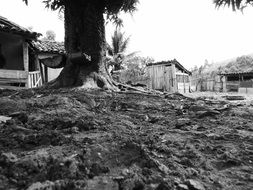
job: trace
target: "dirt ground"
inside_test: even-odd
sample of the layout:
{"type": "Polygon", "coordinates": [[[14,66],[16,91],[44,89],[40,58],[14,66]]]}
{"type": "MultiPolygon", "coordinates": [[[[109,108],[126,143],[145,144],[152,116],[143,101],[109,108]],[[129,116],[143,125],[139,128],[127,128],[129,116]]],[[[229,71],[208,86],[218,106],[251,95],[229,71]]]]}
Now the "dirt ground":
{"type": "Polygon", "coordinates": [[[134,92],[121,93],[117,92],[89,91],[63,89],[54,91],[40,90],[28,90],[22,91],[0,90],[0,138],[0,190],[12,189],[45,190],[162,190],[213,190],[217,189],[232,190],[253,190],[253,104],[251,99],[240,101],[229,101],[219,95],[191,94],[186,97],[179,94],[155,95],[147,95],[134,92]]]}

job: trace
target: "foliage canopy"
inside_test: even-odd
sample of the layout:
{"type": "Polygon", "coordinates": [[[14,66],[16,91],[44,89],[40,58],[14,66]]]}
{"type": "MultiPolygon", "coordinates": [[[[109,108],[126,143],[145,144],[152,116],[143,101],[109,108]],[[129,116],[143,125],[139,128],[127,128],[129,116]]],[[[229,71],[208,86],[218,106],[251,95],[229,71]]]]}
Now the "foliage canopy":
{"type": "MultiPolygon", "coordinates": [[[[81,3],[89,3],[91,2],[97,4],[102,7],[103,7],[104,11],[104,12],[107,16],[107,19],[117,21],[119,21],[118,15],[121,11],[131,13],[135,11],[138,3],[139,3],[139,0],[76,0],[74,1],[78,1],[81,3]]],[[[43,0],[43,2],[47,8],[49,8],[52,10],[60,10],[64,9],[65,3],[72,0],[43,0]]],[[[22,0],[27,4],[28,4],[28,0],[22,0]]]]}
{"type": "Polygon", "coordinates": [[[247,6],[249,5],[253,5],[253,0],[214,0],[214,2],[217,8],[218,7],[225,6],[232,7],[233,12],[234,11],[238,10],[242,10],[247,6]]]}

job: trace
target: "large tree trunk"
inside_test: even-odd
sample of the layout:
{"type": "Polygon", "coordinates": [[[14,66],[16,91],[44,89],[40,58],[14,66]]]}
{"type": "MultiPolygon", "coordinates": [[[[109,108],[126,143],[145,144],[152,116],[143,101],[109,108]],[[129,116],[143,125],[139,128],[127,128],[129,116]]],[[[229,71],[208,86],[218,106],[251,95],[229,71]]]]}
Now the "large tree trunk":
{"type": "Polygon", "coordinates": [[[99,0],[65,0],[65,46],[67,54],[67,60],[66,65],[62,71],[57,79],[49,84],[49,87],[56,87],[81,86],[89,88],[113,88],[111,78],[108,74],[105,64],[105,31],[104,20],[103,16],[104,8],[102,4],[99,0]],[[86,59],[85,54],[90,56],[90,60],[86,59]]]}

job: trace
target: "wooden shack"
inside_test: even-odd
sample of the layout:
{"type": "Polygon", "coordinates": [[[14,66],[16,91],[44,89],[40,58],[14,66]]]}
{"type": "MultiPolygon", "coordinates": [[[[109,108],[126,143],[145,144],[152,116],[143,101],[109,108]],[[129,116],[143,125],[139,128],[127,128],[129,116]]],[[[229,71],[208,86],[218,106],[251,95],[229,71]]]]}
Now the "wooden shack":
{"type": "Polygon", "coordinates": [[[0,17],[0,48],[1,46],[0,53],[1,58],[0,69],[0,86],[3,87],[14,87],[14,88],[18,87],[23,88],[21,87],[27,88],[33,85],[37,86],[41,84],[39,71],[35,70],[35,68],[31,70],[31,61],[29,58],[29,46],[28,42],[36,39],[41,34],[33,32],[16,24],[1,16],[0,17]],[[35,84],[31,84],[31,80],[30,82],[29,79],[32,74],[36,79],[35,84]]]}
{"type": "Polygon", "coordinates": [[[218,75],[220,75],[223,82],[223,91],[226,92],[235,92],[244,93],[253,94],[253,72],[230,72],[228,73],[222,73],[218,75]]]}
{"type": "Polygon", "coordinates": [[[165,61],[154,63],[148,64],[147,66],[150,79],[149,85],[148,83],[149,88],[162,91],[173,92],[185,93],[190,91],[190,82],[189,78],[191,74],[192,73],[185,68],[175,59],[170,61],[165,61]]]}
{"type": "Polygon", "coordinates": [[[1,16],[0,17],[0,88],[33,88],[41,86],[44,83],[56,78],[64,65],[61,63],[65,63],[63,59],[65,52],[63,43],[50,41],[39,41],[38,38],[41,34],[31,31],[1,16]]]}

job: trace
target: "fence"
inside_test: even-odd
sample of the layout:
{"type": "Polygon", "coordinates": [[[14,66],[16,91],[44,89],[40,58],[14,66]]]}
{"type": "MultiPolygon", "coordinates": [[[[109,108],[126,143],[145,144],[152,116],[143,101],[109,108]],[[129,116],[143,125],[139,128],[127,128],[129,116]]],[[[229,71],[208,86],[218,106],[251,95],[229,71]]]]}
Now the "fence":
{"type": "Polygon", "coordinates": [[[40,71],[32,71],[34,72],[29,72],[28,79],[28,88],[35,88],[41,86],[42,86],[42,80],[40,71]]]}
{"type": "Polygon", "coordinates": [[[223,82],[218,78],[194,78],[196,79],[191,79],[191,89],[194,91],[210,91],[221,92],[223,88],[223,82]]]}

